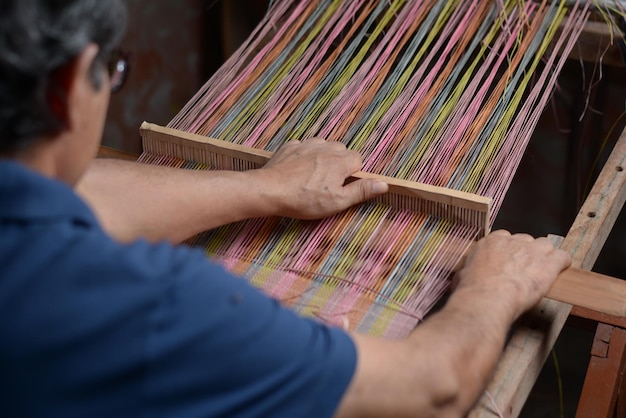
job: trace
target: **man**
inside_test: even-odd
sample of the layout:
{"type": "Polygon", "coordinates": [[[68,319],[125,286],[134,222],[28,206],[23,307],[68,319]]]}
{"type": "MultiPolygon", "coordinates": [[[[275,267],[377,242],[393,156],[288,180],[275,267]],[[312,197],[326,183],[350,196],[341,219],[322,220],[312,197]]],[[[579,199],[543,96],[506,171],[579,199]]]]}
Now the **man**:
{"type": "Polygon", "coordinates": [[[111,87],[119,87],[119,67],[107,74],[107,59],[119,38],[126,18],[122,0],[0,0],[0,371],[0,416],[167,416],[178,417],[229,416],[460,416],[466,413],[483,390],[500,353],[511,322],[541,299],[558,273],[570,264],[569,256],[545,240],[498,231],[478,243],[458,275],[459,283],[444,308],[419,326],[405,341],[385,341],[328,327],[296,315],[207,260],[201,252],[171,245],[200,231],[245,218],[274,215],[313,218],[326,216],[387,190],[387,185],[366,180],[343,186],[346,177],[360,168],[361,158],[341,145],[319,139],[285,145],[264,169],[246,173],[184,171],[117,161],[93,161],[102,131],[111,87]]]}

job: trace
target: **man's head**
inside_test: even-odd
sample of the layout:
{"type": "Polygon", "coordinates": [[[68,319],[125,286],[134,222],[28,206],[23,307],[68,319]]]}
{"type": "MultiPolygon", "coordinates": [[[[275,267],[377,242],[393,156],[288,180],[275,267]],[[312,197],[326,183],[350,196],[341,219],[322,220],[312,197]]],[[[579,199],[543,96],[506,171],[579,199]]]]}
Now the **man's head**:
{"type": "Polygon", "coordinates": [[[108,86],[107,64],[110,55],[124,32],[126,20],[126,10],[123,0],[0,0],[0,155],[11,156],[22,152],[38,141],[53,140],[67,130],[75,128],[83,122],[77,124],[73,117],[72,103],[81,105],[82,98],[73,98],[80,77],[86,77],[94,94],[101,94],[108,105],[108,91],[103,93],[103,86],[108,86]]]}

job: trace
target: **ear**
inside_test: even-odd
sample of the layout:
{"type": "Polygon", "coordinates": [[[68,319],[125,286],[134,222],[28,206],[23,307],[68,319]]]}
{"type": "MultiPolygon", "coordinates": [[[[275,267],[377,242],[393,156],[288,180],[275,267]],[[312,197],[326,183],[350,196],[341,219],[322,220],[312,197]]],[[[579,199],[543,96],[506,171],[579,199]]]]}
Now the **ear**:
{"type": "Polygon", "coordinates": [[[84,48],[80,54],[69,62],[52,73],[50,77],[47,93],[47,98],[50,109],[60,123],[62,130],[70,129],[75,122],[75,115],[80,112],[80,98],[85,92],[85,88],[95,89],[91,82],[91,69],[98,54],[99,48],[96,44],[90,43],[84,48]]]}

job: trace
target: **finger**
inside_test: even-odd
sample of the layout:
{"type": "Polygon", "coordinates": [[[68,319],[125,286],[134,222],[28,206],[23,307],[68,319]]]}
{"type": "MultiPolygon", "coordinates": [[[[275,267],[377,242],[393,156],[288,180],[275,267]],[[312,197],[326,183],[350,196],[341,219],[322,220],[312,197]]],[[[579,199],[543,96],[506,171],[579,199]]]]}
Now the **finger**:
{"type": "Polygon", "coordinates": [[[283,146],[294,145],[300,144],[301,142],[300,140],[292,139],[294,140],[290,140],[283,144],[283,146]]]}
{"type": "Polygon", "coordinates": [[[560,268],[562,270],[563,270],[571,266],[572,262],[572,259],[570,254],[566,251],[559,249],[555,249],[552,254],[552,256],[555,260],[555,261],[560,268]]]}
{"type": "Polygon", "coordinates": [[[502,229],[494,231],[493,231],[489,234],[491,235],[508,236],[512,235],[511,234],[509,231],[502,229]]]}
{"type": "Polygon", "coordinates": [[[345,164],[346,170],[345,175],[347,176],[352,174],[361,169],[363,165],[363,160],[361,154],[357,152],[352,150],[346,151],[346,166],[345,164]]]}
{"type": "Polygon", "coordinates": [[[555,249],[554,243],[548,238],[546,237],[540,237],[535,240],[537,244],[542,246],[543,247],[547,249],[545,250],[551,250],[555,249]]]}
{"type": "Polygon", "coordinates": [[[531,242],[535,240],[536,239],[532,236],[528,234],[522,233],[517,233],[512,236],[516,239],[527,242],[531,242]]]}
{"type": "Polygon", "coordinates": [[[323,138],[319,137],[313,137],[308,139],[304,142],[308,143],[317,144],[324,143],[328,142],[323,138]]]}
{"type": "Polygon", "coordinates": [[[344,186],[344,195],[347,207],[355,204],[360,203],[385,193],[387,192],[389,188],[388,184],[379,180],[371,179],[360,179],[344,186]]]}
{"type": "Polygon", "coordinates": [[[335,141],[325,141],[329,150],[331,150],[335,152],[346,152],[347,148],[346,149],[346,145],[341,142],[335,141]]]}
{"type": "Polygon", "coordinates": [[[285,151],[295,147],[300,146],[301,142],[298,140],[290,140],[281,145],[281,146],[275,154],[284,153],[285,151]]]}

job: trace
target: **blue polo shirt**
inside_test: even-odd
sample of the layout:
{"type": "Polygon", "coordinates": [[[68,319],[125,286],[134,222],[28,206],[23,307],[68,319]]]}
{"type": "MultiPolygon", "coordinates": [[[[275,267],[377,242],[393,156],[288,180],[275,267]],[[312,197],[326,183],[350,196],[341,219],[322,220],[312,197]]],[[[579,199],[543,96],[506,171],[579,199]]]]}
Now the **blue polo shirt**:
{"type": "Polygon", "coordinates": [[[42,176],[14,162],[0,161],[0,417],[183,417],[238,416],[331,417],[351,379],[356,365],[356,347],[346,333],[297,316],[236,277],[209,262],[201,251],[166,244],[152,245],[145,241],[123,246],[106,235],[85,203],[66,185],[42,176]]]}

